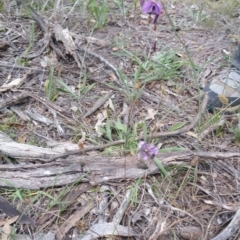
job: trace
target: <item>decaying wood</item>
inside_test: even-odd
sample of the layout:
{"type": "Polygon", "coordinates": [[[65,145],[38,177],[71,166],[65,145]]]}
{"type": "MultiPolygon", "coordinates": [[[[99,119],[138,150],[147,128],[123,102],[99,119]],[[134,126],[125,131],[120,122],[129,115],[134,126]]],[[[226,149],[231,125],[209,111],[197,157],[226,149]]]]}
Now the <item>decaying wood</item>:
{"type": "Polygon", "coordinates": [[[62,27],[58,24],[56,24],[53,29],[55,34],[55,37],[57,41],[61,41],[63,44],[67,53],[69,53],[73,57],[77,64],[80,69],[82,67],[81,60],[81,59],[77,53],[77,48],[74,41],[73,40],[70,34],[68,29],[62,29],[62,27]]]}
{"type": "Polygon", "coordinates": [[[26,95],[28,94],[22,93],[21,94],[15,95],[8,98],[3,101],[0,102],[0,109],[4,109],[3,108],[18,104],[26,101],[26,99],[30,96],[26,95]]]}
{"type": "MultiPolygon", "coordinates": [[[[53,38],[48,36],[49,34],[50,29],[49,29],[47,24],[46,23],[42,18],[32,7],[29,6],[27,7],[31,13],[32,17],[37,23],[40,27],[46,36],[45,38],[49,40],[49,44],[52,49],[56,52],[56,54],[62,58],[66,61],[68,61],[67,60],[64,55],[59,48],[56,47],[54,43],[53,38]]],[[[46,47],[48,44],[45,44],[46,47]]],[[[44,49],[40,50],[43,51],[43,50],[44,49]]]]}
{"type": "MultiPolygon", "coordinates": [[[[100,154],[93,156],[80,155],[81,153],[85,153],[90,150],[100,149],[98,145],[89,149],[79,150],[77,144],[70,148],[74,150],[67,151],[65,147],[55,149],[39,147],[25,144],[17,143],[13,141],[3,133],[0,132],[0,153],[2,154],[16,159],[20,162],[32,162],[25,165],[21,164],[17,165],[10,165],[8,164],[0,165],[0,186],[17,187],[21,188],[36,189],[53,186],[60,186],[73,183],[77,181],[93,181],[97,183],[120,179],[131,178],[133,179],[141,177],[145,175],[153,174],[160,171],[153,161],[147,170],[140,169],[137,167],[138,163],[136,156],[109,157],[105,157],[100,154]],[[61,158],[68,156],[67,160],[61,158]],[[85,164],[84,169],[81,168],[85,164]],[[54,162],[50,161],[57,160],[54,162]]],[[[195,156],[204,159],[228,159],[234,157],[240,157],[240,153],[222,152],[175,152],[177,153],[158,154],[157,156],[164,165],[177,164],[189,164],[188,162],[195,156]]],[[[109,144],[99,146],[101,150],[109,146],[109,144]]],[[[122,144],[123,140],[118,143],[122,144]]]]}
{"type": "MultiPolygon", "coordinates": [[[[0,165],[0,186],[4,186],[31,189],[38,189],[47,187],[60,186],[71,184],[75,182],[93,182],[98,183],[127,178],[133,179],[156,173],[160,170],[152,160],[147,170],[141,169],[137,167],[139,162],[135,156],[104,157],[100,153],[93,156],[81,155],[81,151],[78,146],[73,144],[77,149],[70,152],[75,152],[75,155],[68,156],[70,151],[66,151],[64,147],[55,149],[45,148],[24,144],[14,142],[4,134],[0,132],[0,153],[2,154],[16,159],[19,163],[24,162],[28,162],[28,164],[20,164],[14,165],[8,164],[0,165]],[[56,159],[56,156],[60,157],[67,156],[69,157],[65,159],[59,158],[56,159]],[[51,159],[57,160],[51,163],[51,159]]],[[[191,160],[194,156],[198,156],[199,160],[204,159],[214,159],[218,160],[223,159],[228,159],[234,157],[240,157],[240,153],[222,152],[178,152],[162,154],[158,154],[157,156],[163,165],[181,164],[188,165],[191,160]]],[[[91,148],[95,150],[97,146],[91,148]]],[[[86,148],[82,153],[88,149],[86,148]]]]}
{"type": "Polygon", "coordinates": [[[211,240],[226,240],[230,238],[232,236],[239,230],[240,224],[240,207],[236,213],[228,226],[218,235],[211,240]]]}
{"type": "Polygon", "coordinates": [[[116,141],[106,144],[99,145],[92,147],[87,147],[83,149],[81,149],[71,150],[61,154],[56,155],[52,157],[49,160],[45,159],[48,163],[53,161],[59,158],[65,158],[71,155],[80,154],[84,154],[91,151],[100,150],[113,146],[115,146],[119,145],[124,144],[125,141],[123,140],[118,140],[120,141],[116,141]]]}

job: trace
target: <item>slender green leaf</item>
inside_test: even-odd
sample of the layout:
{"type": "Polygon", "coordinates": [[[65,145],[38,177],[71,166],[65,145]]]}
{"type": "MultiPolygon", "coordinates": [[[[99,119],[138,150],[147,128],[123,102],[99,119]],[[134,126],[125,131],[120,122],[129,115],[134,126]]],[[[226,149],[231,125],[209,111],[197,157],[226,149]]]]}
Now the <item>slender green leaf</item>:
{"type": "Polygon", "coordinates": [[[169,131],[173,131],[177,130],[181,128],[185,125],[186,125],[186,122],[179,122],[181,123],[177,123],[170,128],[169,131]]]}
{"type": "Polygon", "coordinates": [[[121,122],[119,118],[118,119],[116,123],[115,121],[115,125],[116,129],[117,129],[125,133],[127,133],[127,127],[123,124],[121,122]]]}
{"type": "Polygon", "coordinates": [[[109,119],[107,119],[106,124],[106,135],[111,142],[113,142],[112,136],[110,123],[109,119]]]}
{"type": "Polygon", "coordinates": [[[184,148],[172,147],[170,148],[163,148],[158,151],[162,153],[167,153],[179,151],[183,151],[186,150],[184,151],[188,150],[184,148]]]}
{"type": "Polygon", "coordinates": [[[168,178],[169,181],[172,181],[172,179],[169,173],[167,172],[162,163],[158,158],[154,158],[154,162],[155,162],[159,169],[164,175],[164,176],[168,178]]]}

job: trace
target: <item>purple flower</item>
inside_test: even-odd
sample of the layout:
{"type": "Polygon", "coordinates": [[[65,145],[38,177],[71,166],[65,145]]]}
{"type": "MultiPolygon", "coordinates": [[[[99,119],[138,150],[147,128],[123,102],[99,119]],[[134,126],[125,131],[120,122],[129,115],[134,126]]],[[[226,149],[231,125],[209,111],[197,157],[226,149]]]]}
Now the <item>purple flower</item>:
{"type": "Polygon", "coordinates": [[[140,161],[146,161],[150,159],[153,159],[158,152],[158,148],[151,144],[148,144],[143,141],[140,141],[138,145],[138,152],[137,156],[140,161]]]}
{"type": "Polygon", "coordinates": [[[155,25],[158,18],[162,11],[162,7],[160,3],[153,0],[149,0],[145,1],[146,0],[140,0],[140,4],[142,9],[142,13],[147,14],[154,14],[155,16],[154,22],[153,22],[155,25]]]}

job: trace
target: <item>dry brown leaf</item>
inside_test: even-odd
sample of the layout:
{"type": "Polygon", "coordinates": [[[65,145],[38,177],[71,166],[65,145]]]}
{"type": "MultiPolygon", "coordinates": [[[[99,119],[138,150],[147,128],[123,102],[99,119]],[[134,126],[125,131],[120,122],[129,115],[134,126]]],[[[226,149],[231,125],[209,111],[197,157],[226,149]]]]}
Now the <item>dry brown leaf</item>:
{"type": "Polygon", "coordinates": [[[139,90],[141,87],[141,82],[139,81],[137,81],[134,87],[135,87],[136,90],[139,90]]]}
{"type": "Polygon", "coordinates": [[[78,145],[79,149],[84,150],[84,144],[86,136],[86,133],[84,132],[82,132],[82,136],[80,140],[79,138],[78,145]]]}
{"type": "Polygon", "coordinates": [[[159,112],[158,111],[153,109],[154,108],[149,108],[147,109],[148,115],[146,116],[146,120],[154,120],[155,119],[155,115],[159,112]]]}
{"type": "Polygon", "coordinates": [[[0,222],[0,226],[4,226],[2,227],[2,231],[1,240],[6,240],[10,239],[8,238],[11,233],[11,224],[15,223],[19,217],[20,216],[14,216],[14,217],[1,221],[0,222]]]}
{"type": "Polygon", "coordinates": [[[103,133],[100,129],[99,127],[102,127],[106,125],[107,124],[103,122],[107,117],[105,112],[104,110],[103,114],[99,113],[98,115],[97,113],[97,123],[95,125],[95,130],[99,138],[100,137],[104,134],[103,133]]]}
{"type": "Polygon", "coordinates": [[[199,161],[198,156],[195,156],[190,162],[190,166],[194,166],[193,167],[197,165],[198,161],[199,161]]]}
{"type": "Polygon", "coordinates": [[[1,41],[0,44],[0,50],[2,51],[6,51],[9,46],[7,42],[3,41],[1,41]]]}
{"type": "Polygon", "coordinates": [[[13,80],[9,83],[7,84],[3,84],[0,88],[0,92],[4,92],[10,89],[17,87],[21,85],[25,79],[25,77],[21,78],[17,78],[13,80]]]}
{"type": "Polygon", "coordinates": [[[185,134],[187,134],[189,136],[193,137],[197,139],[198,137],[196,133],[189,131],[185,134]]]}
{"type": "Polygon", "coordinates": [[[26,135],[22,135],[24,136],[18,136],[18,142],[21,143],[26,143],[26,139],[27,139],[26,135]]]}
{"type": "Polygon", "coordinates": [[[108,47],[110,44],[110,42],[105,40],[99,39],[92,37],[86,37],[86,39],[88,43],[92,43],[102,47],[108,47]]]}

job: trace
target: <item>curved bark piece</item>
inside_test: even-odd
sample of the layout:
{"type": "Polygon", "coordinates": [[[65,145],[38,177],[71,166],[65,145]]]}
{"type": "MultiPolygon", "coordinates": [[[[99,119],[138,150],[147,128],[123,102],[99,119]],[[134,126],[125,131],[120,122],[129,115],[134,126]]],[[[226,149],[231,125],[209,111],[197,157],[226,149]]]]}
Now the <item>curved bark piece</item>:
{"type": "Polygon", "coordinates": [[[214,240],[226,240],[230,238],[232,236],[239,230],[240,222],[240,207],[234,216],[230,223],[220,234],[213,238],[211,239],[214,240]]]}

